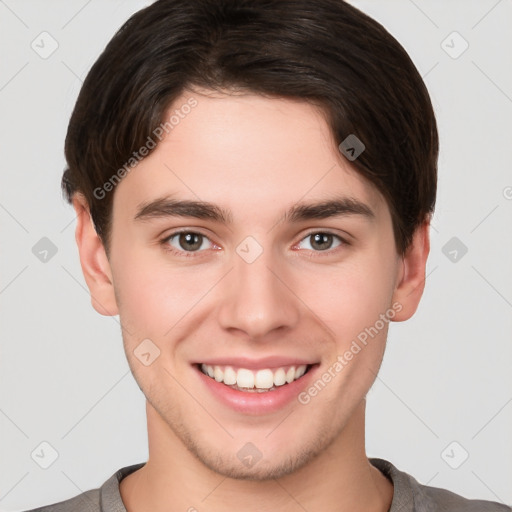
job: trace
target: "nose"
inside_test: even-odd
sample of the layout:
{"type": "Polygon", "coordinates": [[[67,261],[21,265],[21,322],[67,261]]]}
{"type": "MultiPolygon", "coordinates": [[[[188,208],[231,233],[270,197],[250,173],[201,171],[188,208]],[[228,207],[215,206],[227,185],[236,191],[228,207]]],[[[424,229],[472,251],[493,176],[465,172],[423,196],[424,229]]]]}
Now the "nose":
{"type": "Polygon", "coordinates": [[[274,331],[285,331],[296,326],[300,317],[300,300],[293,292],[293,277],[291,272],[286,271],[285,265],[272,250],[264,250],[252,263],[235,253],[233,259],[233,268],[224,281],[220,295],[221,304],[218,318],[221,326],[224,330],[240,331],[252,340],[261,339],[267,336],[274,331]]]}

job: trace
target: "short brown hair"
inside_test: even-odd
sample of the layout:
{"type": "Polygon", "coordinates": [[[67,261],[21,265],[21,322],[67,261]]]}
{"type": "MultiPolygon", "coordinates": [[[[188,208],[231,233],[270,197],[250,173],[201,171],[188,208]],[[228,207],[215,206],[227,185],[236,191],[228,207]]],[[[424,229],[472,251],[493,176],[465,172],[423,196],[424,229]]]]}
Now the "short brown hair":
{"type": "Polygon", "coordinates": [[[119,29],[88,73],[79,95],[69,123],[65,144],[66,169],[62,179],[62,189],[69,203],[76,192],[81,192],[88,202],[95,227],[108,254],[114,189],[99,199],[94,191],[116,176],[135,151],[146,143],[150,134],[161,124],[170,105],[186,90],[195,86],[215,90],[241,90],[266,96],[299,99],[320,106],[338,144],[354,133],[366,148],[352,163],[359,173],[373,183],[385,198],[391,213],[397,251],[404,255],[415,229],[433,213],[436,198],[438,138],[435,116],[426,86],[406,51],[380,24],[343,0],[159,0],[135,14],[119,29]]]}

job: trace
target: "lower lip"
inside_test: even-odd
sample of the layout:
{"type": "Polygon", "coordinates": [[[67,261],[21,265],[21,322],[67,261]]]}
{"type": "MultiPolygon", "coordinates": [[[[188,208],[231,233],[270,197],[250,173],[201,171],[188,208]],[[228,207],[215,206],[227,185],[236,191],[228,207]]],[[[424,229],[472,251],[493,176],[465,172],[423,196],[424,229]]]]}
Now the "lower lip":
{"type": "Polygon", "coordinates": [[[291,383],[276,387],[274,391],[260,392],[245,392],[234,389],[204,374],[196,365],[194,366],[201,380],[218,401],[232,409],[238,412],[246,414],[259,415],[276,412],[295,400],[301,391],[308,387],[318,368],[318,364],[314,364],[305,375],[291,383]]]}

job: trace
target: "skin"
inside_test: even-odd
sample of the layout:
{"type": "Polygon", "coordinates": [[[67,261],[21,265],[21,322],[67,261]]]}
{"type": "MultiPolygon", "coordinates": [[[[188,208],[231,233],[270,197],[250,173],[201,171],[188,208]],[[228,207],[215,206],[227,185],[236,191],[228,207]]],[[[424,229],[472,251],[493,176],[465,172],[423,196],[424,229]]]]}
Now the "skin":
{"type": "MultiPolygon", "coordinates": [[[[76,237],[83,271],[95,310],[104,315],[119,315],[127,359],[136,381],[147,399],[149,458],[145,466],[122,481],[119,488],[128,512],[184,510],[216,512],[241,509],[248,511],[389,511],[394,485],[368,461],[365,451],[365,397],[375,379],[384,354],[388,324],[306,406],[294,401],[274,414],[248,415],[229,409],[204,388],[191,364],[199,359],[227,356],[263,357],[270,355],[296,356],[319,362],[319,375],[327,370],[365,327],[371,326],[395,303],[401,304],[392,321],[405,321],[414,314],[423,292],[429,244],[428,220],[418,229],[404,258],[397,254],[389,209],[382,195],[352,167],[339,150],[320,111],[305,102],[247,94],[222,94],[196,90],[193,94],[199,103],[146,158],[121,180],[114,194],[112,244],[108,258],[92,224],[86,202],[77,194],[73,203],[77,213],[76,237]],[[234,222],[229,226],[202,219],[173,217],[139,221],[133,220],[139,204],[172,193],[178,198],[213,202],[231,211],[234,222]],[[356,214],[295,224],[283,221],[283,211],[298,202],[331,198],[334,191],[359,199],[374,211],[373,221],[356,214]],[[176,238],[166,244],[182,254],[168,253],[162,240],[180,227],[206,236],[198,251],[176,238]],[[264,250],[250,265],[235,250],[248,235],[254,237],[264,250]],[[159,348],[161,355],[146,367],[133,352],[147,337],[159,348]],[[235,455],[249,441],[264,455],[261,460],[249,469],[235,455]],[[309,234],[313,232],[331,232],[351,243],[343,244],[334,236],[323,251],[309,234]]],[[[185,103],[192,94],[188,91],[169,110],[185,103]]]]}

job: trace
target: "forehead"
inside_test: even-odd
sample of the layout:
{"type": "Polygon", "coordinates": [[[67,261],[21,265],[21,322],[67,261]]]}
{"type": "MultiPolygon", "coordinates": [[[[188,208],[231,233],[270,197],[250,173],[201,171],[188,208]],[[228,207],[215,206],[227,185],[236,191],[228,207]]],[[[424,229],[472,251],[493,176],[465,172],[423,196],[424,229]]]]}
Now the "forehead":
{"type": "Polygon", "coordinates": [[[388,209],[381,195],[369,181],[362,177],[340,152],[321,111],[311,104],[286,98],[269,98],[254,94],[229,94],[197,92],[184,92],[167,111],[162,139],[150,155],[141,160],[121,181],[114,196],[114,211],[119,210],[135,215],[141,204],[168,195],[200,201],[207,201],[237,212],[239,219],[256,214],[263,220],[267,214],[274,219],[277,211],[300,201],[318,200],[341,195],[357,199],[367,204],[378,214],[388,209]]]}

